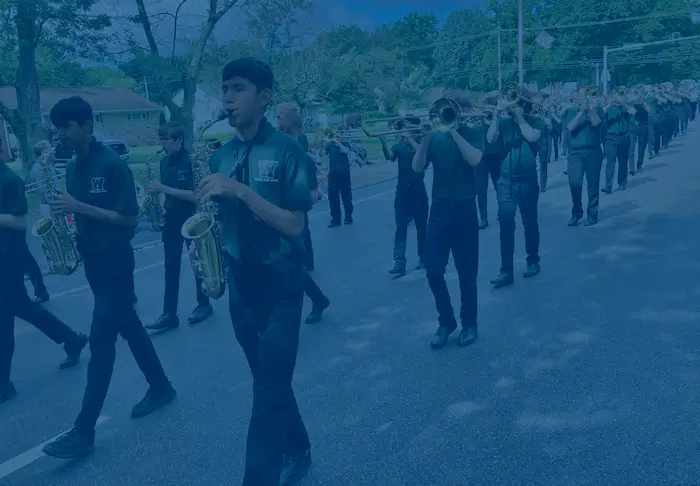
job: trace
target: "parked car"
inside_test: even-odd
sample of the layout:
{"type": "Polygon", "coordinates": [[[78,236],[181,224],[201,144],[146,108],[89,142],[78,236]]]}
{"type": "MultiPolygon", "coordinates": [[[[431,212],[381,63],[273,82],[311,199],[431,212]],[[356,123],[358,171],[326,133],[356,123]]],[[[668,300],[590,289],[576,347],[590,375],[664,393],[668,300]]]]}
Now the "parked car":
{"type": "MultiPolygon", "coordinates": [[[[123,160],[128,160],[130,155],[130,150],[128,144],[123,140],[116,138],[110,137],[98,131],[94,131],[93,133],[96,139],[112,149],[123,160]]],[[[67,164],[74,156],[74,150],[63,147],[58,138],[55,129],[52,133],[52,142],[56,148],[55,157],[55,166],[59,169],[64,169],[67,164]]]]}

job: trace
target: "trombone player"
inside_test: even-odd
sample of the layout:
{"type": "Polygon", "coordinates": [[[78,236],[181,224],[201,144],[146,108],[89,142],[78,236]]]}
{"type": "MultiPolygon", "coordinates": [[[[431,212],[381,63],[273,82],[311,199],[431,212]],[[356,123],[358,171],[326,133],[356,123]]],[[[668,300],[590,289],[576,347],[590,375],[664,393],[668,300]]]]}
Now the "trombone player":
{"type": "Polygon", "coordinates": [[[419,117],[410,116],[404,119],[397,120],[393,125],[396,130],[402,130],[407,124],[416,127],[413,131],[398,134],[398,141],[389,149],[385,136],[379,136],[384,157],[389,161],[396,161],[398,166],[398,178],[394,204],[396,226],[393,255],[394,263],[389,273],[396,276],[400,276],[406,274],[406,253],[407,231],[410,220],[414,221],[417,235],[418,269],[424,268],[423,260],[429,208],[428,198],[424,182],[425,171],[413,171],[412,165],[413,159],[420,146],[420,137],[417,141],[414,137],[415,131],[419,132],[421,121],[419,117]]]}
{"type": "Polygon", "coordinates": [[[600,126],[604,115],[602,108],[598,105],[598,87],[582,87],[577,90],[576,99],[578,104],[569,106],[565,111],[563,118],[563,122],[569,133],[570,150],[568,159],[567,170],[572,200],[572,216],[567,225],[576,226],[583,218],[582,191],[584,176],[587,182],[588,196],[588,202],[586,226],[591,226],[598,223],[600,176],[602,166],[602,160],[600,126]]]}
{"type": "Polygon", "coordinates": [[[626,87],[619,86],[603,108],[605,123],[605,131],[604,146],[606,162],[605,179],[605,186],[601,191],[607,194],[612,194],[615,169],[615,164],[619,165],[617,179],[619,190],[625,190],[628,176],[628,160],[630,140],[629,134],[630,118],[636,116],[637,110],[627,102],[628,91],[626,87]]]}
{"type": "Polygon", "coordinates": [[[524,229],[527,258],[527,267],[523,275],[527,279],[540,273],[538,210],[538,202],[540,190],[537,173],[536,156],[540,153],[540,163],[543,167],[547,163],[541,152],[541,139],[546,130],[545,124],[542,118],[524,114],[530,112],[535,101],[525,100],[521,94],[517,103],[510,106],[502,99],[494,109],[494,116],[487,133],[487,143],[494,143],[500,140],[503,145],[506,156],[502,163],[497,189],[498,211],[500,227],[501,267],[499,275],[490,282],[496,288],[512,285],[514,281],[514,266],[513,262],[514,248],[515,216],[516,210],[520,209],[524,229]],[[512,116],[504,119],[501,115],[504,110],[509,110],[512,116]]]}
{"type": "Polygon", "coordinates": [[[460,282],[461,304],[460,320],[462,328],[457,345],[466,347],[477,340],[477,285],[479,230],[476,203],[475,170],[483,158],[483,139],[478,131],[460,124],[461,109],[470,106],[466,93],[450,90],[443,94],[447,97],[436,101],[431,109],[431,119],[433,130],[425,130],[420,145],[413,158],[412,167],[415,172],[423,172],[429,163],[433,165],[432,205],[428,223],[424,260],[428,282],[435,299],[438,316],[438,327],[430,346],[435,350],[444,347],[450,335],[458,327],[444,275],[451,251],[460,282]]]}

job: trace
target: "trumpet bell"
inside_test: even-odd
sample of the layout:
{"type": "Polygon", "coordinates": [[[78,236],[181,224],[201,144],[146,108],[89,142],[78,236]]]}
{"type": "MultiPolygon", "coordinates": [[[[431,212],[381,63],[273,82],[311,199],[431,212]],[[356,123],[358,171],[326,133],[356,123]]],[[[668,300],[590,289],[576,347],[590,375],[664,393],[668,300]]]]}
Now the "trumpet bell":
{"type": "Polygon", "coordinates": [[[444,132],[449,132],[458,126],[461,121],[461,114],[462,108],[454,99],[448,98],[440,98],[431,105],[429,112],[429,119],[432,126],[435,131],[444,132]]]}

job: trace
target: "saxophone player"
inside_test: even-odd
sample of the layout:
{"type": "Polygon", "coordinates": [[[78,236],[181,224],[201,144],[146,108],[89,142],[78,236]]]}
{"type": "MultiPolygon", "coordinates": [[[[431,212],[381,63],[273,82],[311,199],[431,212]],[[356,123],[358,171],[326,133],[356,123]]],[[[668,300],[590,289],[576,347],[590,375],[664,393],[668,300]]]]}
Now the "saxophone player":
{"type": "Polygon", "coordinates": [[[306,214],[312,207],[310,173],[308,169],[308,158],[297,141],[274,128],[263,116],[271,101],[274,76],[268,65],[254,58],[241,58],[227,64],[222,71],[222,102],[229,116],[229,124],[237,130],[237,136],[216,152],[210,160],[211,175],[202,179],[197,193],[200,200],[215,198],[219,201],[222,241],[230,257],[229,278],[229,308],[236,337],[246,355],[253,377],[253,406],[248,433],[243,486],[272,486],[285,485],[305,474],[311,463],[310,445],[307,431],[298,409],[291,384],[297,355],[303,302],[303,244],[301,240],[305,226],[306,214]]]}
{"type": "Polygon", "coordinates": [[[6,165],[7,157],[0,140],[0,372],[0,404],[16,396],[16,389],[10,380],[11,364],[14,351],[14,321],[16,316],[37,328],[57,344],[63,344],[67,357],[60,365],[61,370],[78,364],[81,353],[88,341],[87,336],[75,332],[40,305],[29,298],[24,284],[25,262],[17,256],[26,245],[27,214],[28,208],[23,180],[6,165]]]}
{"type": "MultiPolygon", "coordinates": [[[[179,326],[179,319],[177,315],[183,245],[184,241],[181,231],[184,222],[196,212],[196,197],[193,185],[192,164],[189,153],[184,146],[185,127],[175,122],[169,122],[159,127],[159,135],[165,155],[160,162],[160,181],[154,180],[150,182],[149,190],[165,194],[165,222],[162,232],[162,238],[164,251],[165,285],[163,315],[153,324],[146,326],[147,329],[156,330],[172,329],[179,326]]],[[[195,277],[197,301],[197,306],[187,320],[192,324],[196,324],[208,318],[213,312],[209,299],[203,291],[201,280],[195,277]]]]}
{"type": "Polygon", "coordinates": [[[69,162],[66,171],[66,190],[51,198],[52,211],[74,213],[77,230],[77,245],[82,257],[86,277],[94,297],[94,306],[90,338],[91,358],[88,366],[87,383],[80,412],[71,430],[43,448],[44,454],[63,459],[71,459],[89,454],[94,450],[95,427],[108,391],[115,360],[117,336],[121,335],[128,343],[134,358],[150,386],[145,396],[132,410],[132,417],[143,417],[175,398],[175,391],[165,373],[148,334],[144,328],[132,302],[134,285],[134,251],[131,245],[137,223],[139,209],[133,176],[127,164],[112,151],[93,137],[93,111],[89,103],[78,96],[59,100],[51,109],[50,118],[61,140],[76,153],[76,158],[69,162]]]}

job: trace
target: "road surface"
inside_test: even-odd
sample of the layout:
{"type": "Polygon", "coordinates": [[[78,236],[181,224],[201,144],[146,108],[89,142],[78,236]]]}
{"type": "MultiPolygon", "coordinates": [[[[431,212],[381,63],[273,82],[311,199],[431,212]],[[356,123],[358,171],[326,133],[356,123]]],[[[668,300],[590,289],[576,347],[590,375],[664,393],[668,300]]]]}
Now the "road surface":
{"type": "MultiPolygon", "coordinates": [[[[524,485],[696,485],[700,483],[700,339],[700,263],[697,250],[700,233],[700,167],[697,163],[698,126],[628,182],[628,190],[602,197],[598,226],[569,228],[570,198],[562,160],[551,164],[549,191],[540,197],[542,275],[495,292],[487,283],[499,270],[499,244],[494,193],[490,192],[491,227],[481,233],[479,289],[480,339],[476,345],[461,350],[454,342],[436,353],[428,345],[437,324],[433,301],[423,272],[415,272],[395,281],[390,276],[393,230],[393,181],[355,191],[356,225],[327,230],[327,206],[314,208],[311,225],[317,260],[315,277],[333,301],[321,325],[303,325],[295,383],[296,394],[313,442],[314,465],[303,486],[524,485]]],[[[67,463],[41,456],[39,445],[69,428],[80,406],[88,354],[78,367],[62,372],[57,369],[63,351],[26,323],[17,322],[13,378],[20,395],[0,408],[0,483],[16,486],[123,486],[128,485],[215,486],[240,484],[251,399],[251,378],[243,355],[234,338],[224,299],[216,302],[212,320],[153,337],[156,348],[180,396],[177,401],[147,418],[132,421],[129,411],[147,389],[123,341],[119,342],[116,368],[97,434],[97,452],[85,460],[67,463]]],[[[47,277],[53,298],[46,306],[80,331],[88,332],[93,303],[81,271],[69,278],[47,277]]],[[[138,251],[136,282],[141,318],[148,323],[158,318],[162,303],[162,247],[155,245],[138,251]]],[[[196,303],[188,265],[182,269],[181,315],[184,319],[196,303]]],[[[516,272],[525,269],[521,224],[517,225],[516,272]]],[[[456,275],[451,264],[447,275],[455,303],[458,299],[456,275]]],[[[415,264],[413,233],[410,229],[409,264],[415,264]]]]}

